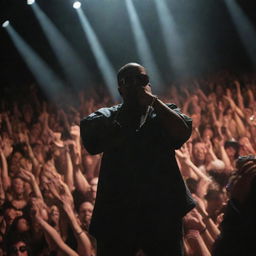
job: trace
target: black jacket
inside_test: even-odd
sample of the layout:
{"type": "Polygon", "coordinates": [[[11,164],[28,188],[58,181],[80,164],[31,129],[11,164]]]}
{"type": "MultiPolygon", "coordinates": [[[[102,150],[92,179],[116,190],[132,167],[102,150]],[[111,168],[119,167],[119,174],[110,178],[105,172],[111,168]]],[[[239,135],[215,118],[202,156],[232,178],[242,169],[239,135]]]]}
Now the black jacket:
{"type": "MultiPolygon", "coordinates": [[[[174,216],[180,218],[193,208],[195,204],[183,180],[176,162],[175,155],[175,149],[179,148],[188,138],[184,136],[183,141],[170,140],[165,134],[157,115],[152,109],[144,125],[138,130],[127,127],[122,127],[116,120],[122,105],[118,105],[108,108],[102,108],[81,121],[81,135],[84,145],[88,152],[92,154],[103,153],[96,202],[90,228],[90,231],[96,238],[100,236],[108,236],[110,231],[119,233],[125,230],[124,225],[128,228],[136,223],[137,213],[143,211],[143,214],[149,215],[152,220],[158,222],[158,227],[164,226],[173,221],[174,216]],[[164,220],[161,225],[161,220],[164,220]]],[[[179,114],[190,128],[192,127],[192,120],[188,117],[180,112],[178,108],[173,104],[168,104],[168,106],[179,114]]]]}

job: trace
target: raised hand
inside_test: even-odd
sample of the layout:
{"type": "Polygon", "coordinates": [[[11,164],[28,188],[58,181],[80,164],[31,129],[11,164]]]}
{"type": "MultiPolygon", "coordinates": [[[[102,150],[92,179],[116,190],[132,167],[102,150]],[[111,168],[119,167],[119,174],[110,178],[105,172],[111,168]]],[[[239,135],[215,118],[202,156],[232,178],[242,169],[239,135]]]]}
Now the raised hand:
{"type": "Polygon", "coordinates": [[[31,201],[31,208],[30,210],[31,216],[35,218],[35,220],[43,219],[44,220],[48,220],[48,208],[42,199],[38,198],[32,198],[31,201]]]}
{"type": "Polygon", "coordinates": [[[191,159],[189,151],[187,145],[185,145],[187,144],[183,145],[181,149],[182,155],[183,161],[184,159],[185,164],[189,165],[191,163],[191,159]]]}
{"type": "Polygon", "coordinates": [[[185,229],[190,230],[196,230],[200,231],[204,229],[205,228],[205,224],[203,223],[201,215],[197,212],[198,211],[194,209],[184,217],[184,223],[185,229]]]}
{"type": "Polygon", "coordinates": [[[70,144],[69,147],[70,155],[73,166],[74,167],[80,164],[80,156],[75,144],[70,144]]]}
{"type": "Polygon", "coordinates": [[[217,105],[219,112],[222,113],[224,112],[224,107],[222,101],[219,101],[217,105]]]}
{"type": "Polygon", "coordinates": [[[154,97],[151,91],[151,87],[148,85],[144,87],[141,87],[137,88],[136,93],[137,91],[137,98],[138,102],[140,105],[140,106],[144,107],[149,106],[154,98],[154,97]]]}
{"type": "Polygon", "coordinates": [[[74,204],[73,197],[67,185],[60,179],[53,179],[48,185],[49,190],[57,201],[61,204],[61,205],[65,210],[65,207],[69,207],[73,208],[74,204]]]}
{"type": "Polygon", "coordinates": [[[70,134],[75,137],[75,138],[80,137],[80,127],[78,125],[74,125],[70,127],[70,134]]]}
{"type": "Polygon", "coordinates": [[[31,182],[35,181],[35,178],[33,174],[29,171],[28,171],[25,169],[21,167],[19,171],[19,177],[23,179],[25,181],[29,183],[33,183],[31,182]]]}

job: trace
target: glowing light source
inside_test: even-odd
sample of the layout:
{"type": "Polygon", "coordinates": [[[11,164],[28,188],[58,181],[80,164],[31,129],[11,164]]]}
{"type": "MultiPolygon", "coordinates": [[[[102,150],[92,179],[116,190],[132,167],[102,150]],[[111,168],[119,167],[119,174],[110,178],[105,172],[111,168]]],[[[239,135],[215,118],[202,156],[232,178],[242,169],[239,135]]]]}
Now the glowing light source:
{"type": "Polygon", "coordinates": [[[9,24],[10,23],[7,19],[2,25],[3,28],[6,28],[9,24]]]}
{"type": "Polygon", "coordinates": [[[34,4],[35,2],[35,0],[27,0],[27,4],[30,5],[34,4]]]}
{"type": "Polygon", "coordinates": [[[81,2],[77,1],[73,3],[73,8],[78,9],[81,7],[81,2]]]}

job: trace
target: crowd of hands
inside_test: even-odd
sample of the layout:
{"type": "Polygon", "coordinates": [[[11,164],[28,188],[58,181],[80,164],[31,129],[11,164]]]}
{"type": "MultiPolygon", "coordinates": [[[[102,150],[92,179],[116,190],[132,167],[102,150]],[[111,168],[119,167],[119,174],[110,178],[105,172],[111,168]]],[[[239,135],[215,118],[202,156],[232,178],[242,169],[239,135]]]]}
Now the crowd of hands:
{"type": "MultiPolygon", "coordinates": [[[[0,255],[17,255],[17,250],[27,255],[96,255],[96,242],[88,232],[97,190],[97,185],[101,155],[90,156],[81,144],[79,124],[81,119],[101,107],[115,103],[107,96],[98,97],[96,92],[88,95],[85,91],[77,93],[77,102],[70,102],[59,99],[55,101],[47,100],[37,90],[36,86],[24,87],[24,93],[13,98],[3,99],[0,114],[0,203],[1,207],[0,218],[0,255]]],[[[242,205],[248,195],[248,190],[256,171],[250,169],[249,176],[234,176],[236,169],[235,160],[240,155],[256,155],[256,102],[254,96],[256,92],[256,80],[254,75],[235,76],[226,72],[210,77],[172,84],[164,94],[159,96],[163,101],[175,103],[182,111],[193,119],[193,129],[191,137],[176,153],[176,158],[185,181],[197,203],[196,207],[184,217],[184,241],[185,255],[191,256],[210,255],[215,241],[220,233],[222,220],[226,205],[230,197],[238,200],[242,205]],[[232,188],[228,193],[225,186],[232,184],[232,188]]],[[[241,172],[248,172],[246,165],[241,172]]],[[[140,251],[138,255],[144,255],[140,251]]]]}

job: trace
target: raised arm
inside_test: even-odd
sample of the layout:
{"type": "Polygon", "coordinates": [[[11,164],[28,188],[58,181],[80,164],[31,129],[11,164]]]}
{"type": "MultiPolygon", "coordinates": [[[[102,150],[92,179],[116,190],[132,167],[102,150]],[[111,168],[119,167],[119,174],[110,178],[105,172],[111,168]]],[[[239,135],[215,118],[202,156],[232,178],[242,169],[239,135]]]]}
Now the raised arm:
{"type": "Polygon", "coordinates": [[[235,80],[234,82],[236,86],[237,93],[238,105],[239,107],[243,112],[244,108],[244,102],[243,97],[241,91],[241,86],[239,82],[240,81],[235,80]]]}
{"type": "Polygon", "coordinates": [[[174,142],[175,146],[175,148],[179,148],[183,143],[187,141],[191,134],[192,130],[192,119],[181,113],[179,109],[174,105],[172,105],[169,107],[160,100],[156,99],[153,106],[157,114],[164,130],[169,138],[174,142]]]}
{"type": "Polygon", "coordinates": [[[168,139],[173,143],[171,143],[175,149],[180,148],[185,141],[187,141],[191,134],[192,130],[192,119],[181,113],[179,109],[173,104],[169,105],[169,106],[164,103],[159,99],[151,93],[151,87],[145,86],[146,87],[141,87],[137,89],[137,96],[140,106],[145,107],[152,106],[157,114],[159,121],[165,133],[167,139],[168,139]]]}
{"type": "Polygon", "coordinates": [[[79,256],[79,254],[78,254],[66,244],[65,243],[62,239],[59,233],[42,218],[39,216],[37,216],[36,219],[37,222],[48,236],[52,239],[62,253],[67,256],[79,256]]]}
{"type": "Polygon", "coordinates": [[[35,195],[35,197],[42,199],[43,199],[43,197],[41,193],[41,191],[39,187],[36,179],[34,175],[30,172],[22,168],[20,168],[19,175],[19,177],[23,179],[25,181],[29,183],[35,195]]]}
{"type": "Polygon", "coordinates": [[[219,149],[221,157],[221,159],[224,163],[225,165],[225,169],[229,171],[233,170],[231,162],[224,147],[224,139],[222,135],[218,140],[217,142],[219,149]]]}
{"type": "Polygon", "coordinates": [[[68,186],[71,192],[72,190],[73,192],[74,187],[73,172],[73,166],[70,155],[69,150],[69,149],[68,145],[65,145],[65,152],[66,162],[66,166],[64,176],[64,180],[68,186]]]}
{"type": "Polygon", "coordinates": [[[32,163],[33,167],[33,173],[35,176],[37,182],[39,182],[39,177],[41,169],[39,162],[35,156],[30,144],[28,135],[26,132],[25,137],[25,141],[27,148],[29,157],[32,163]]]}
{"type": "Polygon", "coordinates": [[[7,113],[6,111],[4,114],[3,112],[3,120],[5,121],[8,133],[11,138],[13,135],[12,126],[7,113]]]}
{"type": "Polygon", "coordinates": [[[69,146],[70,150],[70,154],[73,166],[74,184],[76,189],[81,192],[85,197],[87,194],[91,189],[91,187],[86,178],[82,173],[81,170],[81,160],[78,153],[75,151],[75,147],[73,143],[69,146]]]}
{"type": "Polygon", "coordinates": [[[3,187],[5,191],[10,187],[11,183],[10,178],[8,174],[8,168],[7,161],[2,148],[2,139],[0,142],[0,153],[1,163],[2,167],[1,178],[3,185],[3,187]]]}
{"type": "Polygon", "coordinates": [[[92,245],[90,240],[87,234],[81,227],[79,224],[74,212],[74,205],[73,198],[69,190],[67,185],[59,180],[59,182],[55,182],[51,183],[49,187],[51,191],[55,198],[59,201],[61,206],[66,214],[67,217],[70,223],[78,243],[78,249],[79,255],[87,256],[91,256],[92,252],[92,245]]]}
{"type": "MultiPolygon", "coordinates": [[[[0,177],[0,207],[2,207],[2,205],[3,205],[5,201],[5,196],[6,198],[5,194],[5,191],[3,186],[2,177],[0,177]]],[[[0,167],[0,171],[1,173],[1,169],[0,167]]]]}
{"type": "Polygon", "coordinates": [[[186,145],[185,144],[181,150],[183,155],[184,156],[182,156],[184,160],[184,162],[187,166],[191,168],[198,178],[199,179],[201,179],[207,182],[211,182],[211,179],[201,171],[198,168],[192,161],[186,145]]]}

